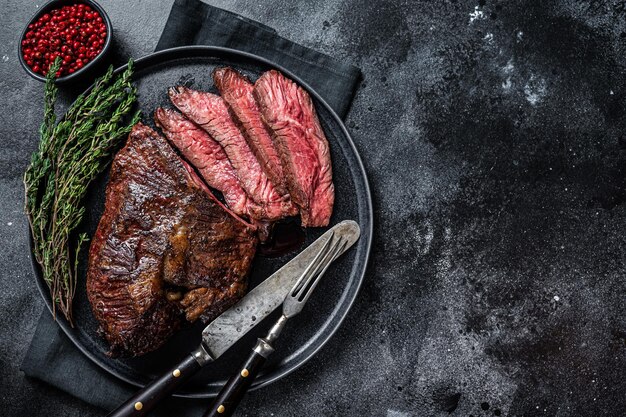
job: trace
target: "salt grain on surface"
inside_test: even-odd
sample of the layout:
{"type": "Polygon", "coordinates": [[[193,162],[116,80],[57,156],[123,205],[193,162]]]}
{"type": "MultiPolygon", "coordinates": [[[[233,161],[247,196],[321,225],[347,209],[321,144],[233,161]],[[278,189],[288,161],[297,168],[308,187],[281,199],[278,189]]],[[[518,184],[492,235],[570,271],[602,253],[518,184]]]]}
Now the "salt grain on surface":
{"type": "Polygon", "coordinates": [[[480,10],[480,6],[475,6],[474,11],[469,14],[470,17],[469,22],[469,23],[473,23],[475,20],[484,19],[484,14],[482,10],[480,10]]]}
{"type": "Polygon", "coordinates": [[[529,80],[524,87],[524,93],[528,102],[533,106],[535,106],[540,103],[547,94],[547,88],[545,80],[532,74],[529,80]]]}

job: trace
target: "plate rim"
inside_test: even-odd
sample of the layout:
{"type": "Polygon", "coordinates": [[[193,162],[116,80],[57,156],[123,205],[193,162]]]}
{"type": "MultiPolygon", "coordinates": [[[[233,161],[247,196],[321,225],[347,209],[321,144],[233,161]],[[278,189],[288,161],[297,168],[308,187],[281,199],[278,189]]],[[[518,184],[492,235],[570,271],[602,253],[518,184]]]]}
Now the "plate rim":
{"type": "MultiPolygon", "coordinates": [[[[353,154],[357,166],[363,177],[365,201],[367,206],[366,215],[369,225],[366,232],[360,235],[367,235],[368,239],[365,246],[364,261],[364,268],[357,275],[358,280],[344,311],[339,316],[335,324],[313,349],[299,361],[278,371],[273,376],[251,386],[249,390],[255,390],[268,385],[294,372],[314,357],[330,340],[340,328],[352,307],[360,291],[369,265],[374,229],[374,219],[372,195],[367,174],[360,155],[343,121],[334,110],[311,86],[289,70],[270,60],[248,52],[230,48],[204,45],[192,45],[163,49],[143,56],[133,61],[136,71],[138,66],[157,59],[161,56],[183,54],[190,51],[212,53],[237,55],[250,60],[257,61],[267,66],[275,68],[293,80],[301,86],[318,101],[330,114],[340,128],[353,154]]],[[[140,388],[144,385],[126,377],[102,361],[93,354],[77,340],[76,336],[72,334],[73,328],[63,316],[57,315],[55,321],[76,348],[92,362],[111,375],[135,387],[140,388]]],[[[30,257],[32,270],[38,290],[48,310],[52,314],[52,305],[49,295],[49,290],[40,274],[40,267],[33,255],[33,241],[30,227],[28,227],[30,257]]],[[[172,397],[185,398],[214,398],[217,394],[207,393],[183,393],[173,393],[172,397]]],[[[128,63],[114,69],[114,74],[120,73],[128,67],[128,63]]],[[[82,94],[89,92],[93,87],[92,83],[82,94]]]]}

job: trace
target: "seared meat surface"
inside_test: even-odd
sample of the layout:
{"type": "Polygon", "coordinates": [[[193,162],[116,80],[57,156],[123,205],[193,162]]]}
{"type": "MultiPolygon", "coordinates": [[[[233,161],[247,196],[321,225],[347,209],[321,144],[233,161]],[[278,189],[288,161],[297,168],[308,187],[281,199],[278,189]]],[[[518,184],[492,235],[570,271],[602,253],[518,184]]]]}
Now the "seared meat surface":
{"type": "Polygon", "coordinates": [[[105,210],[91,244],[87,283],[87,291],[94,313],[111,348],[111,353],[135,356],[157,349],[183,322],[183,313],[190,322],[200,317],[209,321],[239,299],[245,292],[246,280],[257,245],[256,231],[215,199],[193,170],[180,159],[164,138],[146,126],[138,123],[130,134],[126,145],[116,156],[112,164],[106,195],[105,210]]]}
{"type": "Polygon", "coordinates": [[[170,99],[179,111],[159,108],[153,118],[168,140],[140,122],[134,127],[125,146],[114,158],[106,191],[105,209],[91,244],[87,277],[87,294],[103,335],[111,345],[111,355],[137,356],[158,349],[185,321],[212,320],[244,295],[248,276],[259,240],[266,241],[276,221],[300,214],[303,227],[320,227],[329,225],[334,203],[334,188],[329,147],[311,99],[306,91],[277,71],[267,71],[254,84],[233,68],[218,68],[213,73],[213,79],[222,96],[181,87],[171,87],[168,92],[170,99]],[[216,199],[209,187],[222,193],[226,205],[216,199]]]}
{"type": "Polygon", "coordinates": [[[272,70],[263,74],[256,82],[254,88],[254,95],[260,108],[263,120],[273,133],[274,142],[281,160],[291,198],[299,208],[303,226],[313,227],[328,226],[333,209],[334,201],[334,190],[329,145],[321,126],[311,99],[306,91],[278,71],[272,70]]]}

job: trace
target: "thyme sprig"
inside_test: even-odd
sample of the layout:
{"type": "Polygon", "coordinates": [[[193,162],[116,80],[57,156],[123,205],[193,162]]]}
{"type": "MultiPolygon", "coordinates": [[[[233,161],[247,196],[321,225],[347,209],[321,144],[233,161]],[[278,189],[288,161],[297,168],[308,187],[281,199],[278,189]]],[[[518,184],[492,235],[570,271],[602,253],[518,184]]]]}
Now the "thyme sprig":
{"type": "Polygon", "coordinates": [[[44,280],[50,289],[55,318],[57,307],[73,325],[72,302],[76,289],[76,275],[79,251],[89,237],[84,233],[74,236],[74,232],[84,217],[85,209],[82,202],[89,184],[109,163],[111,153],[139,119],[139,112],[132,113],[137,97],[136,87],[132,85],[133,62],[129,61],[128,67],[122,74],[114,75],[112,67],[97,81],[89,92],[79,96],[58,124],[54,109],[57,93],[54,77],[60,65],[60,58],[50,67],[46,79],[44,97],[44,118],[40,130],[40,143],[24,176],[25,192],[25,210],[29,220],[34,243],[33,247],[35,258],[41,267],[44,280]]]}

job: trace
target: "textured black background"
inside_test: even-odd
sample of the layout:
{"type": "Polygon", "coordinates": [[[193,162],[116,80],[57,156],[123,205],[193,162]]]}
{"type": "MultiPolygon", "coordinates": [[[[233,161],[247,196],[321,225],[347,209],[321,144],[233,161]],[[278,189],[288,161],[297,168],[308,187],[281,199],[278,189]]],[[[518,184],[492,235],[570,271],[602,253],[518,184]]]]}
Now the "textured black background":
{"type": "MultiPolygon", "coordinates": [[[[283,1],[216,1],[218,5],[274,27],[284,36],[362,67],[365,77],[347,121],[370,176],[376,206],[375,248],[364,288],[342,329],[314,359],[286,379],[247,396],[239,414],[247,416],[449,416],[626,416],[626,221],[626,7],[623,1],[590,2],[486,1],[283,1]]],[[[22,213],[22,174],[37,143],[36,129],[41,120],[42,84],[28,77],[19,66],[16,53],[19,32],[40,1],[4,0],[0,36],[0,238],[1,284],[0,299],[0,414],[14,416],[76,416],[105,414],[44,384],[25,378],[18,369],[43,306],[31,275],[25,219],[22,213]]],[[[115,26],[116,62],[152,52],[169,11],[171,2],[102,0],[115,26]]]]}

